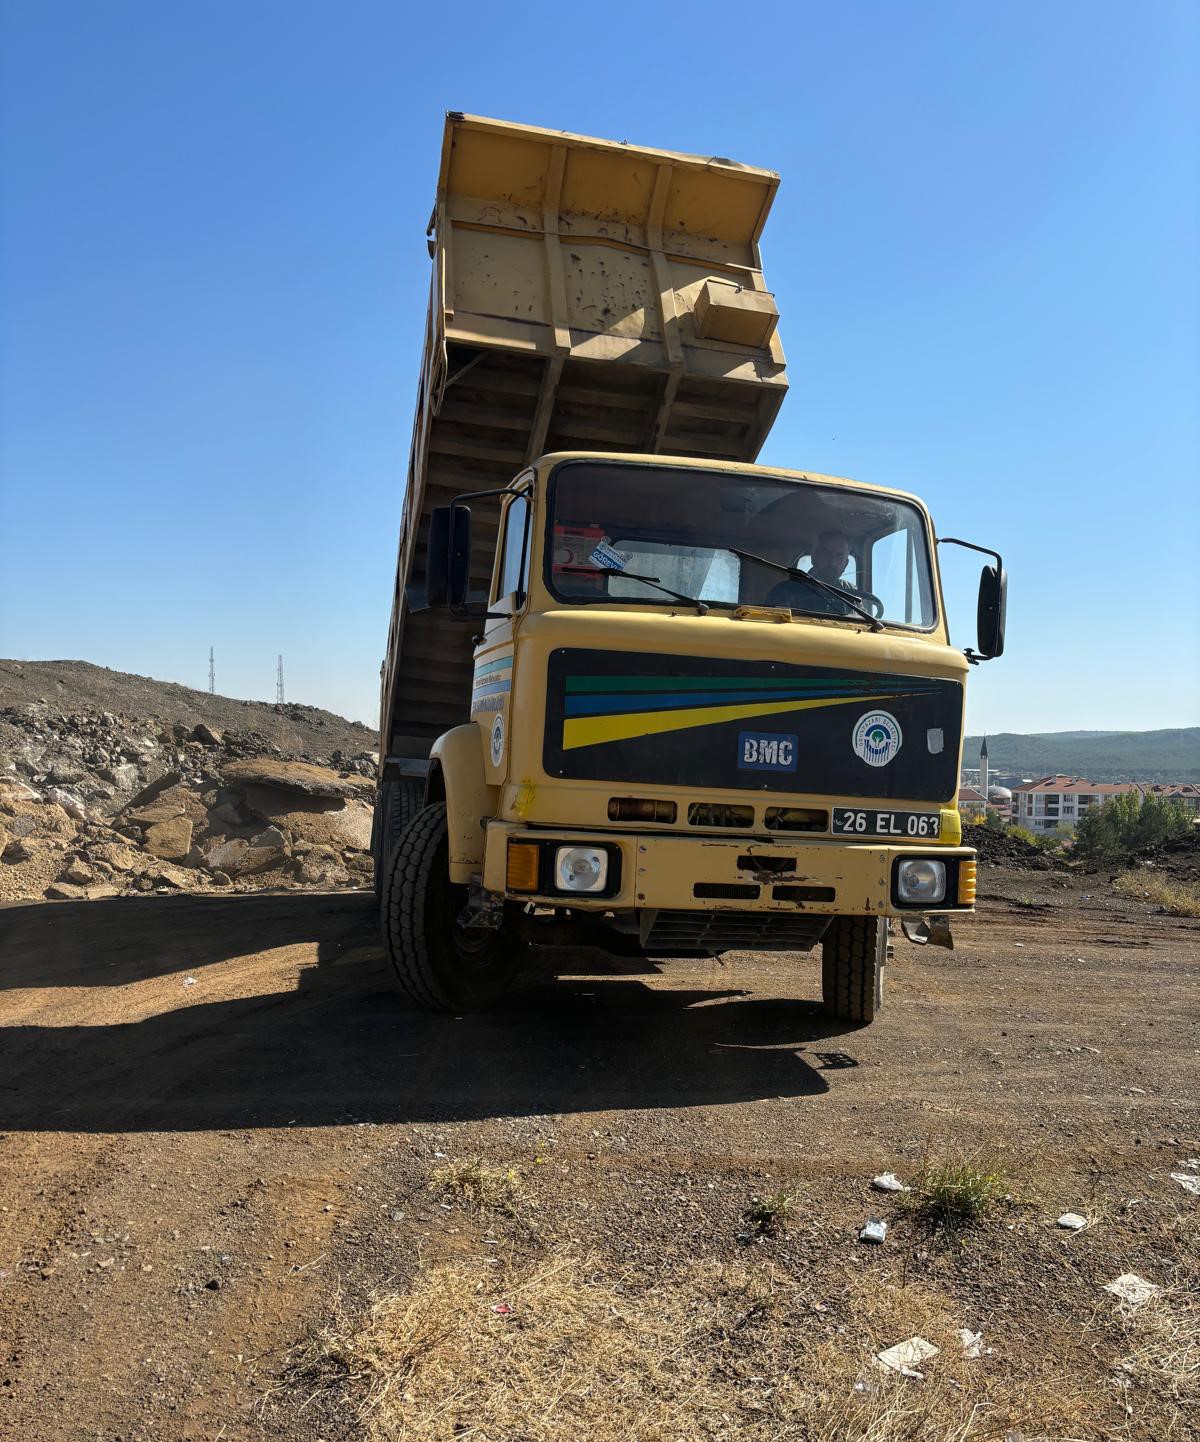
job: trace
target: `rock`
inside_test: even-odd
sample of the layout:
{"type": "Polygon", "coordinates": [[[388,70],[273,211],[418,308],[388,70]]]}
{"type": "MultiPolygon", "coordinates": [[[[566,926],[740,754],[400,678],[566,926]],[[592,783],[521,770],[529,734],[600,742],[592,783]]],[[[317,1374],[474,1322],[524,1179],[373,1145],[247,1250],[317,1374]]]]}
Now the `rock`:
{"type": "Polygon", "coordinates": [[[62,760],[55,762],[48,774],[48,779],[58,785],[76,785],[88,775],[86,768],[81,764],[71,761],[62,760]]]}
{"type": "Polygon", "coordinates": [[[187,856],[191,846],[193,822],[184,816],[177,816],[148,826],[144,836],[142,846],[153,854],[167,860],[181,860],[187,856]]]}
{"type": "Polygon", "coordinates": [[[231,801],[223,801],[213,806],[209,810],[210,822],[215,821],[227,826],[236,827],[241,827],[247,824],[246,818],[236,804],[231,801]]]}
{"type": "Polygon", "coordinates": [[[10,864],[15,864],[32,859],[34,852],[22,838],[16,837],[8,841],[2,854],[3,861],[10,864]]]}
{"type": "Polygon", "coordinates": [[[99,773],[101,777],[122,790],[130,790],[137,785],[140,774],[136,766],[128,762],[124,762],[119,764],[103,768],[99,773]]]}
{"type": "Polygon", "coordinates": [[[91,867],[80,858],[74,858],[64,872],[61,879],[79,885],[85,885],[95,880],[95,875],[91,867]]]}
{"type": "Polygon", "coordinates": [[[189,738],[204,745],[216,747],[222,744],[222,733],[202,722],[194,727],[189,738]]]}
{"type": "Polygon", "coordinates": [[[241,868],[242,859],[250,844],[242,839],[233,839],[218,844],[207,851],[204,856],[204,865],[212,871],[223,871],[231,875],[236,874],[241,868]]]}
{"type": "Polygon", "coordinates": [[[126,811],[146,805],[157,797],[165,790],[180,783],[182,779],[181,773],[175,770],[168,770],[133,796],[127,804],[126,811]]]}
{"type": "Polygon", "coordinates": [[[221,870],[216,870],[212,874],[210,879],[213,885],[224,887],[231,885],[231,877],[225,872],[221,870]]]}
{"type": "Polygon", "coordinates": [[[36,801],[41,799],[41,794],[33,787],[17,778],[10,776],[0,777],[0,796],[9,801],[15,799],[36,801]]]}
{"type": "Polygon", "coordinates": [[[47,798],[58,805],[71,817],[77,820],[86,820],[88,814],[83,801],[76,795],[59,787],[49,786],[45,793],[47,798]]]}
{"type": "Polygon", "coordinates": [[[55,882],[46,888],[44,893],[45,899],[60,900],[87,900],[87,892],[82,886],[74,885],[63,882],[55,882]]]}
{"type": "Polygon", "coordinates": [[[11,834],[4,825],[0,824],[0,857],[2,857],[11,838],[11,834]]]}
{"type": "Polygon", "coordinates": [[[332,799],[358,798],[364,800],[373,795],[375,788],[373,782],[363,776],[341,777],[333,770],[303,762],[258,758],[230,762],[222,770],[228,784],[262,786],[295,794],[332,799]]]}
{"type": "Polygon", "coordinates": [[[252,838],[249,843],[250,847],[254,849],[269,849],[278,851],[287,847],[289,839],[285,832],[273,824],[252,838]]]}

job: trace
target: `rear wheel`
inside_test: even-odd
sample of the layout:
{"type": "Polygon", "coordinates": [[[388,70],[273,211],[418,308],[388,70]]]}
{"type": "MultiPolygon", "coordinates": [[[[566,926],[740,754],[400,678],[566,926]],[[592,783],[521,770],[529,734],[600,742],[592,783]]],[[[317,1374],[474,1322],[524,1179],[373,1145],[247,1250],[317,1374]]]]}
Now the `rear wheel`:
{"type": "Polygon", "coordinates": [[[822,994],[825,1007],[837,1018],[860,1023],[870,1023],[880,1010],[883,1000],[884,967],[887,959],[888,941],[888,923],[884,917],[834,917],[825,934],[822,946],[822,994]]]}
{"type": "Polygon", "coordinates": [[[423,798],[423,785],[415,780],[386,781],[378,793],[372,831],[372,850],[374,865],[374,885],[377,899],[382,900],[383,888],[390,858],[400,837],[421,809],[423,798]]]}
{"type": "Polygon", "coordinates": [[[396,972],[400,988],[408,1000],[431,1010],[458,1011],[477,1009],[496,1001],[511,988],[526,948],[502,926],[499,930],[461,927],[458,921],[468,901],[468,887],[450,883],[445,805],[440,803],[423,809],[398,839],[385,874],[382,913],[383,944],[396,972]]]}

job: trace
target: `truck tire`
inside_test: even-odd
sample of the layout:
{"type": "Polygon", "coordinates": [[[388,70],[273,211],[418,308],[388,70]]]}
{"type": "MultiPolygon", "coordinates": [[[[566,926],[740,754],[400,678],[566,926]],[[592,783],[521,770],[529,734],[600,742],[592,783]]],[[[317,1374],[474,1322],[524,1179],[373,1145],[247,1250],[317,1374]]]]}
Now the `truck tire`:
{"type": "Polygon", "coordinates": [[[479,1009],[493,1003],[510,990],[526,948],[506,930],[464,929],[457,924],[468,898],[468,887],[449,882],[448,835],[445,804],[439,803],[422,809],[394,846],[384,880],[382,923],[384,948],[395,969],[401,991],[408,1001],[430,1010],[459,1011],[479,1009]]]}
{"type": "Polygon", "coordinates": [[[888,952],[888,924],[885,918],[876,916],[858,917],[840,916],[834,918],[825,934],[822,946],[822,995],[825,1008],[838,1019],[861,1023],[870,1023],[881,1009],[883,998],[884,969],[888,952]]]}
{"type": "Polygon", "coordinates": [[[421,809],[423,798],[423,784],[415,781],[386,781],[378,793],[372,829],[372,852],[374,864],[374,882],[376,898],[381,901],[388,862],[401,835],[421,809]]]}

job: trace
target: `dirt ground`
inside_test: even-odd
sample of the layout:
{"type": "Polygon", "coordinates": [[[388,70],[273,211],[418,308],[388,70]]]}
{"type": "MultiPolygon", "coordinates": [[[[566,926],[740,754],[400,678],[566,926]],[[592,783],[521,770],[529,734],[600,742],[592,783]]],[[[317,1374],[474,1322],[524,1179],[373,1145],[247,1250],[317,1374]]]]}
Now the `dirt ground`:
{"type": "MultiPolygon", "coordinates": [[[[355,1379],[316,1388],[297,1375],[294,1352],[338,1314],[363,1317],[373,1297],[406,1291],[432,1267],[477,1261],[504,1270],[581,1247],[623,1285],[665,1284],[702,1260],[769,1273],[804,1312],[803,1334],[847,1355],[903,1339],[870,1320],[871,1297],[920,1287],[950,1322],[982,1333],[986,1350],[957,1387],[980,1395],[967,1431],[878,1431],[876,1437],[1194,1438],[1200,1204],[1169,1176],[1200,1153],[1200,921],[1173,919],[1115,894],[1104,878],[990,871],[979,916],[958,925],[956,952],[897,943],[883,1016],[864,1030],[831,1023],[818,1007],[815,957],[740,956],[623,974],[594,958],[547,956],[545,976],[489,1016],[435,1017],[404,1011],[389,985],[367,894],[154,896],[0,909],[0,1437],[18,1442],[136,1442],[352,1439],[384,1435],[358,1408],[355,1379]],[[1010,1199],[974,1229],[950,1238],[928,1230],[900,1199],[870,1191],[871,1175],[889,1169],[911,1180],[930,1159],[965,1154],[994,1159],[1009,1180],[1010,1199]],[[1101,1285],[1129,1271],[1162,1285],[1194,1329],[1166,1360],[1121,1366],[1135,1345],[1130,1318],[1101,1285]],[[521,1196],[509,1213],[476,1213],[429,1186],[436,1167],[475,1157],[516,1172],[521,1196]],[[752,1199],[783,1190],[795,1200],[774,1236],[759,1236],[745,1218],[752,1199]],[[867,1247],[855,1235],[870,1214],[892,1221],[885,1245],[867,1247]],[[1078,1235],[1054,1225],[1067,1209],[1090,1218],[1078,1235]]],[[[723,1436],[785,1435],[737,1416],[723,1436]]]]}

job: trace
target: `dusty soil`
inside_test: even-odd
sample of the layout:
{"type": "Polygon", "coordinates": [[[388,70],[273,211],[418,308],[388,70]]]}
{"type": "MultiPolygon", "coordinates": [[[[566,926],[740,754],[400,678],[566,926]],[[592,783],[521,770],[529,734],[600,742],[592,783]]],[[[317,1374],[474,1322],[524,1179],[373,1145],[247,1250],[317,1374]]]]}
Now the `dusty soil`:
{"type": "MultiPolygon", "coordinates": [[[[592,958],[553,956],[523,994],[489,1016],[431,1017],[402,1009],[385,972],[369,897],[360,893],[123,898],[0,909],[0,1436],[34,1442],[365,1438],[352,1380],[314,1392],[289,1359],[335,1312],[362,1316],[372,1296],[406,1290],[429,1267],[502,1257],[513,1263],[584,1247],[612,1277],[654,1285],[708,1259],[787,1279],[805,1314],[796,1325],[848,1353],[866,1346],[860,1312],[879,1289],[935,1296],[948,1321],[982,1332],[987,1348],[964,1385],[990,1398],[964,1436],[1151,1439],[1194,1437],[1195,1378],[1120,1368],[1130,1349],[1129,1320],[1101,1284],[1135,1271],[1183,1302],[1200,1287],[1200,1204],[1168,1175],[1200,1152],[1197,1079],[1200,923],[1160,915],[1118,896],[1097,876],[987,871],[980,915],[958,926],[956,952],[897,944],[884,1014],[871,1028],[847,1030],[820,1012],[814,959],[740,956],[624,975],[592,958]],[[1000,1159],[1013,1197],[980,1225],[951,1238],[929,1231],[898,1199],[869,1191],[870,1176],[888,1168],[911,1180],[926,1159],[965,1153],[1000,1159]],[[519,1171],[523,1184],[513,1215],[474,1213],[429,1188],[434,1168],[473,1157],[519,1171]],[[798,1199],[775,1237],[756,1238],[745,1217],[751,1200],[782,1188],[798,1199]],[[856,1231],[871,1213],[892,1221],[883,1247],[859,1244],[856,1231]],[[1054,1226],[1068,1208],[1092,1219],[1078,1235],[1054,1226]]],[[[723,1336],[732,1368],[738,1354],[741,1321],[723,1336]]]]}

